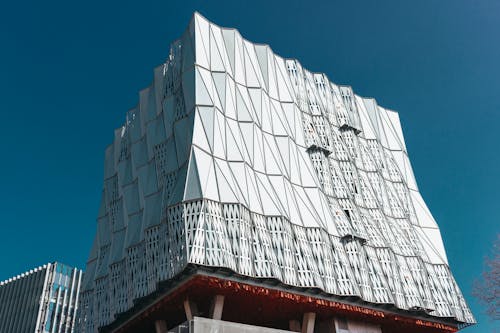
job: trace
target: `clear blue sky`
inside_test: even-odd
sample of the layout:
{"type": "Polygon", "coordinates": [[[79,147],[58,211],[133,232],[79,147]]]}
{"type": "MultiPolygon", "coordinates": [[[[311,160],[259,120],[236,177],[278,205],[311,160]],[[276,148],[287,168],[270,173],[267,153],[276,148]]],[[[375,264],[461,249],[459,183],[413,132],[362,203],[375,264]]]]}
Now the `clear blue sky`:
{"type": "Polygon", "coordinates": [[[380,105],[399,111],[408,148],[421,192],[440,226],[452,270],[480,324],[463,332],[490,332],[492,327],[471,295],[471,284],[483,267],[482,262],[499,230],[500,182],[500,1],[304,1],[253,1],[248,3],[237,1],[156,1],[20,1],[4,2],[0,9],[0,226],[0,280],[53,260],[84,267],[94,233],[102,183],[104,149],[113,139],[113,129],[123,124],[126,111],[137,103],[138,91],[150,83],[153,68],[167,58],[170,42],[181,35],[195,9],[221,26],[237,27],[248,40],[267,43],[280,55],[299,59],[307,69],[325,72],[335,83],[352,85],[357,94],[375,97],[380,105]]]}

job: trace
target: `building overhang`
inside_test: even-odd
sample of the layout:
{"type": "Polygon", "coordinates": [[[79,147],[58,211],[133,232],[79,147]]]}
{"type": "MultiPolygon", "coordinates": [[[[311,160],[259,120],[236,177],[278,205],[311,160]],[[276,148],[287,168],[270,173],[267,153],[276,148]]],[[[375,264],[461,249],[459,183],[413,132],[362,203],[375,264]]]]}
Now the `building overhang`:
{"type": "Polygon", "coordinates": [[[210,298],[216,295],[225,295],[226,301],[223,319],[227,321],[283,329],[291,319],[300,318],[305,312],[314,312],[319,320],[337,317],[346,318],[380,325],[384,332],[399,332],[403,330],[407,333],[418,332],[455,332],[468,325],[457,321],[452,318],[437,318],[420,309],[400,310],[389,304],[379,304],[367,303],[357,296],[349,297],[341,297],[327,294],[316,288],[308,289],[288,286],[275,279],[257,279],[239,275],[225,269],[210,268],[191,264],[173,279],[159,284],[157,292],[137,300],[132,308],[116,317],[112,323],[99,329],[99,333],[123,333],[145,331],[152,328],[156,320],[166,320],[169,327],[174,327],[186,321],[182,303],[188,298],[197,303],[202,316],[207,315],[210,298]]]}

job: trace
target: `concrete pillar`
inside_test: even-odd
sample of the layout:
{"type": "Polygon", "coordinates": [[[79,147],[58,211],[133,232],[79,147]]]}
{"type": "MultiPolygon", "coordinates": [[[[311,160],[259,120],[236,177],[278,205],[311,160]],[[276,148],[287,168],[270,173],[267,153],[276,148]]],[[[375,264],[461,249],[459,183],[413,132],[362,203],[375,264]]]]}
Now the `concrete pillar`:
{"type": "Polygon", "coordinates": [[[312,312],[307,312],[309,313],[304,313],[303,317],[302,326],[302,333],[314,333],[314,329],[315,321],[316,314],[312,312]]]}
{"type": "Polygon", "coordinates": [[[156,333],[167,333],[167,325],[165,320],[156,320],[155,323],[155,329],[156,333]]]}
{"type": "Polygon", "coordinates": [[[223,309],[224,303],[224,296],[222,295],[217,295],[213,297],[212,303],[210,309],[210,318],[218,320],[221,320],[222,316],[223,309]]]}
{"type": "Polygon", "coordinates": [[[187,320],[189,321],[193,320],[193,317],[198,315],[198,311],[197,307],[195,303],[189,300],[189,298],[186,298],[183,303],[186,317],[187,320]]]}
{"type": "Polygon", "coordinates": [[[301,332],[301,325],[299,321],[300,320],[290,320],[289,323],[289,330],[293,332],[301,332]]]}

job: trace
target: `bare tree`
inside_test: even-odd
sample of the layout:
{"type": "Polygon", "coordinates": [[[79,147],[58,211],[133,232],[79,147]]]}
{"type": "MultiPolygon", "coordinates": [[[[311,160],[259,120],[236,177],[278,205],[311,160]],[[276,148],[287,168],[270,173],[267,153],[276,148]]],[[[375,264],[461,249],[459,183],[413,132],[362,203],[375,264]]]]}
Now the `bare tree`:
{"type": "Polygon", "coordinates": [[[499,234],[493,246],[493,253],[489,256],[485,258],[485,270],[482,274],[481,278],[474,283],[473,294],[486,308],[486,312],[489,317],[494,320],[500,320],[500,234],[499,234]]]}

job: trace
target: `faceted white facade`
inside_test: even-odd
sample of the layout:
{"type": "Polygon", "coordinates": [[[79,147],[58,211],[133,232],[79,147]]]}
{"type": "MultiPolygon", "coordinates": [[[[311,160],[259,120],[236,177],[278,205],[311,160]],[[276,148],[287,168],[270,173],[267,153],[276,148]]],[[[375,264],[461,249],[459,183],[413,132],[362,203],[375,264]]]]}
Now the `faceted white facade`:
{"type": "Polygon", "coordinates": [[[0,333],[16,332],[27,333],[72,333],[74,330],[79,299],[79,294],[83,271],[56,262],[39,267],[5,281],[0,282],[0,333]]]}
{"type": "Polygon", "coordinates": [[[287,285],[308,288],[315,287],[333,295],[352,295],[370,303],[391,304],[402,310],[424,310],[437,317],[453,317],[457,322],[472,323],[474,319],[449,269],[439,229],[418,190],[406,149],[398,114],[378,106],[375,100],[355,95],[350,87],[335,85],[324,74],[307,72],[296,60],[284,59],[274,54],[268,45],[254,44],[242,38],[237,30],[218,27],[196,13],[183,37],[172,44],[169,59],[155,70],[152,85],[141,91],[139,105],[128,112],[125,124],[115,131],[115,141],[106,149],[104,186],[96,236],[88,261],[81,302],[82,331],[91,332],[114,321],[114,316],[131,308],[134,300],[154,292],[158,282],[172,278],[190,264],[227,268],[242,276],[278,279],[287,285]]]}

